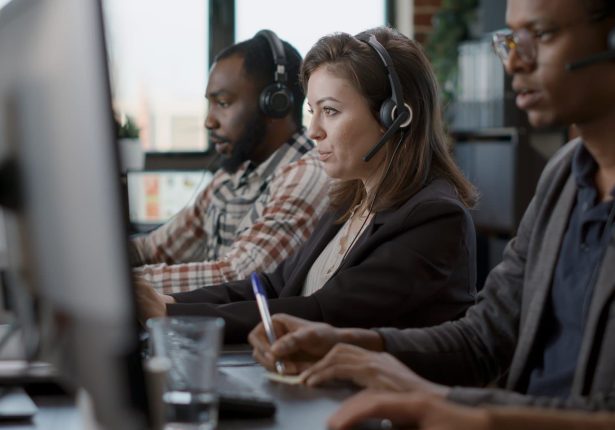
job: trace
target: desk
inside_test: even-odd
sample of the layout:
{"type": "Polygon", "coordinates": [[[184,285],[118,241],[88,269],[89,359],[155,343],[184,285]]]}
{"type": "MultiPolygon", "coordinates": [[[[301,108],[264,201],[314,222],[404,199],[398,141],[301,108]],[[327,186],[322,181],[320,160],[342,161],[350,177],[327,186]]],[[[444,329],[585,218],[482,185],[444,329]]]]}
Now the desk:
{"type": "MultiPolygon", "coordinates": [[[[354,392],[349,388],[310,388],[302,386],[293,386],[271,382],[266,378],[264,369],[257,365],[241,364],[230,366],[223,366],[226,372],[242,380],[257,390],[267,393],[273,398],[277,406],[277,411],[275,417],[268,419],[256,419],[226,420],[220,421],[218,428],[222,430],[263,429],[274,429],[313,430],[326,429],[326,422],[328,418],[344,399],[354,392]]],[[[40,409],[32,423],[15,424],[15,423],[0,424],[0,430],[85,430],[84,420],[72,399],[60,396],[36,396],[32,398],[40,409]]]]}
{"type": "Polygon", "coordinates": [[[265,392],[274,399],[277,406],[277,411],[275,417],[269,419],[247,420],[226,420],[220,421],[218,429],[223,430],[250,429],[288,429],[299,430],[326,429],[326,421],[344,399],[350,396],[354,392],[349,388],[337,388],[333,389],[311,388],[303,386],[294,386],[271,382],[266,378],[264,369],[259,366],[254,365],[242,367],[224,368],[235,377],[239,378],[259,391],[265,392]]]}

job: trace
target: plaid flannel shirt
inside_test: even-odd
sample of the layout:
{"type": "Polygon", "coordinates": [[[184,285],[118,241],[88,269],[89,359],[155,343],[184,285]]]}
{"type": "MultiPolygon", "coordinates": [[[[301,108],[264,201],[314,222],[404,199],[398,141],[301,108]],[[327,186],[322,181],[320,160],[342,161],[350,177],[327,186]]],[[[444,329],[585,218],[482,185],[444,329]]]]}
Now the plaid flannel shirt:
{"type": "Polygon", "coordinates": [[[295,135],[257,167],[248,160],[232,175],[221,169],[217,172],[211,182],[200,194],[193,205],[185,208],[165,224],[147,235],[133,239],[131,243],[131,257],[134,265],[145,264],[134,269],[136,275],[149,281],[157,290],[166,294],[193,290],[200,287],[246,278],[253,271],[272,271],[283,260],[291,255],[311,234],[318,220],[328,206],[328,178],[314,148],[314,143],[307,138],[304,131],[295,135]]]}

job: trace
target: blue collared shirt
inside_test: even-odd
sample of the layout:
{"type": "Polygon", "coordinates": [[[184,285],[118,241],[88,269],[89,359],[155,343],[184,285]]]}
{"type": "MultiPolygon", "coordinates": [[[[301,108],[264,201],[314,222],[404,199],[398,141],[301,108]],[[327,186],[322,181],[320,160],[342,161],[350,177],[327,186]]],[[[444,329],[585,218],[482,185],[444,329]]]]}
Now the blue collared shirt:
{"type": "MultiPolygon", "coordinates": [[[[558,397],[565,397],[569,395],[581,345],[588,311],[598,270],[604,253],[605,244],[604,237],[608,216],[614,201],[600,202],[594,181],[594,177],[598,167],[596,161],[582,144],[575,152],[572,163],[572,170],[577,186],[576,202],[570,215],[569,222],[562,242],[550,292],[529,364],[530,370],[527,393],[532,395],[558,397]]],[[[615,189],[610,192],[615,196],[615,189]]]]}

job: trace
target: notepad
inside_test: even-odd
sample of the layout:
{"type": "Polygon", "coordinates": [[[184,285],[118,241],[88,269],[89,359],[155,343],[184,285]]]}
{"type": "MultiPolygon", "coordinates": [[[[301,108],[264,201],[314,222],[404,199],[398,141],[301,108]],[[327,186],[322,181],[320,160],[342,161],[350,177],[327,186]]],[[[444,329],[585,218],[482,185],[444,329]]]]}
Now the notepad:
{"type": "Polygon", "coordinates": [[[266,377],[273,382],[277,382],[292,385],[297,385],[302,383],[301,375],[283,375],[276,373],[270,372],[266,372],[266,377]]]}

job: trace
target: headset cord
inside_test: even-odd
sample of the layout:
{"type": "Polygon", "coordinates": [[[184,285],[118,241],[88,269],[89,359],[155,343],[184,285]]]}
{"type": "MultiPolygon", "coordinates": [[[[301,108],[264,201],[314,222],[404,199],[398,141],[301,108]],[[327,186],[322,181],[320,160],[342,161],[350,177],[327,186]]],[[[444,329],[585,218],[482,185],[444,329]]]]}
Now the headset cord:
{"type": "Polygon", "coordinates": [[[400,138],[395,147],[393,154],[388,163],[385,170],[384,174],[376,188],[368,208],[367,216],[363,220],[361,225],[357,232],[354,236],[349,246],[347,247],[337,268],[330,277],[331,278],[336,275],[340,268],[344,262],[350,250],[354,245],[358,238],[362,233],[366,223],[369,220],[373,210],[377,195],[385,180],[389,173],[394,159],[403,142],[405,135],[405,131],[402,130],[400,138]]]}
{"type": "Polygon", "coordinates": [[[190,206],[193,200],[196,200],[196,197],[202,192],[201,187],[206,179],[206,178],[210,172],[213,176],[215,172],[211,172],[210,169],[215,163],[220,160],[221,156],[220,154],[216,152],[203,168],[202,171],[202,175],[191,195],[186,201],[184,205],[178,210],[176,212],[173,217],[184,210],[190,206]]]}

